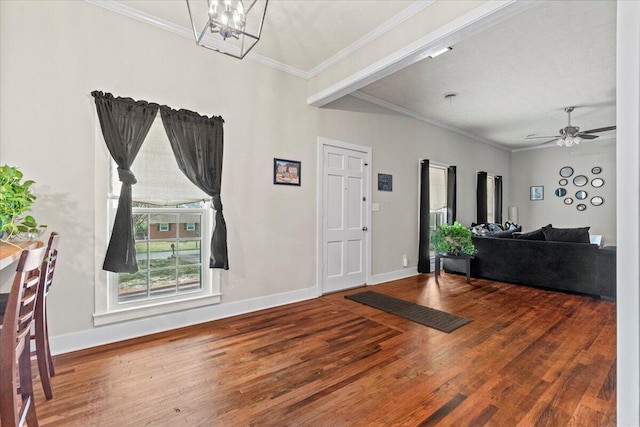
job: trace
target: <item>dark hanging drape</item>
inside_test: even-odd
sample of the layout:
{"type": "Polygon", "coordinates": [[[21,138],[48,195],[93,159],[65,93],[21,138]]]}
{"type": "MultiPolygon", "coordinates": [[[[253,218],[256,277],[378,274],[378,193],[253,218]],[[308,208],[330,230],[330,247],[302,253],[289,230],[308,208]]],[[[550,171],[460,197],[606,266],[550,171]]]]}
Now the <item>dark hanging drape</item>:
{"type": "Polygon", "coordinates": [[[456,172],[456,166],[448,166],[447,171],[447,224],[453,225],[456,219],[456,205],[457,195],[456,172]]]}
{"type": "Polygon", "coordinates": [[[487,172],[477,172],[477,211],[476,224],[482,224],[487,222],[487,172]]]}
{"type": "Polygon", "coordinates": [[[135,101],[130,98],[115,97],[111,94],[93,90],[92,95],[94,97],[98,116],[105,142],[112,157],[118,166],[119,179],[122,183],[113,229],[103,265],[104,270],[120,273],[133,273],[138,271],[133,228],[131,191],[136,179],[130,168],[153,122],[158,110],[158,105],[144,101],[135,101]]]}
{"type": "Polygon", "coordinates": [[[163,124],[177,161],[179,167],[189,180],[212,198],[213,207],[216,211],[213,234],[211,240],[210,268],[221,268],[228,271],[227,232],[220,195],[222,170],[223,146],[223,126],[224,120],[220,117],[208,117],[186,110],[175,110],[163,105],[160,109],[163,124]]]}
{"type": "Polygon", "coordinates": [[[502,187],[502,176],[495,176],[494,179],[495,186],[494,190],[495,194],[494,203],[494,213],[495,223],[502,224],[502,203],[503,205],[502,199],[503,199],[502,195],[503,191],[502,187]]]}
{"type": "Polygon", "coordinates": [[[418,262],[418,273],[430,273],[430,252],[429,248],[430,244],[429,226],[430,220],[430,194],[429,171],[429,160],[423,160],[421,164],[421,175],[420,180],[421,184],[420,199],[419,239],[418,262]]]}

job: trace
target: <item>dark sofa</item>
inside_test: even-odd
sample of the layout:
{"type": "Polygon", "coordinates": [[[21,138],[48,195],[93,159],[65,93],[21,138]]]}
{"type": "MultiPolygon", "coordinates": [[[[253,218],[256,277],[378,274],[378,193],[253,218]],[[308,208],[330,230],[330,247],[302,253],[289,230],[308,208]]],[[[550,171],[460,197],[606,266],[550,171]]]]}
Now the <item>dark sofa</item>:
{"type": "MultiPolygon", "coordinates": [[[[615,247],[601,249],[596,245],[585,243],[574,243],[551,241],[472,236],[477,253],[471,261],[471,276],[499,281],[587,294],[611,300],[616,296],[616,281],[615,274],[616,264],[615,247]]],[[[465,273],[464,265],[452,259],[445,259],[444,268],[446,272],[465,273]]]]}

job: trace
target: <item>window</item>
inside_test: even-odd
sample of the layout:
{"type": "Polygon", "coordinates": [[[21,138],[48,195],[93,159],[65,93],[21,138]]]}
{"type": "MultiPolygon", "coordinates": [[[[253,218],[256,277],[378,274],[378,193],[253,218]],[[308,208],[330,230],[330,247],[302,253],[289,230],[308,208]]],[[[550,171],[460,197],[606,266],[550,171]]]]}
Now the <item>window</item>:
{"type": "Polygon", "coordinates": [[[495,223],[495,176],[491,175],[487,175],[487,223],[495,223]]]}
{"type": "MultiPolygon", "coordinates": [[[[430,236],[434,233],[437,228],[446,223],[447,219],[447,168],[443,166],[429,164],[429,193],[430,205],[429,228],[430,236]]],[[[434,255],[433,247],[430,244],[430,255],[434,255]]]]}
{"type": "MultiPolygon", "coordinates": [[[[209,268],[210,239],[212,231],[213,211],[209,197],[189,181],[178,168],[161,120],[158,114],[132,166],[137,182],[132,188],[134,230],[139,271],[135,273],[119,273],[104,272],[107,276],[107,292],[97,291],[96,296],[95,324],[103,324],[212,304],[220,302],[219,272],[209,268]]],[[[107,222],[112,225],[117,207],[120,187],[116,164],[109,158],[110,166],[109,206],[107,222]]],[[[112,231],[108,230],[107,241],[112,231]]]]}

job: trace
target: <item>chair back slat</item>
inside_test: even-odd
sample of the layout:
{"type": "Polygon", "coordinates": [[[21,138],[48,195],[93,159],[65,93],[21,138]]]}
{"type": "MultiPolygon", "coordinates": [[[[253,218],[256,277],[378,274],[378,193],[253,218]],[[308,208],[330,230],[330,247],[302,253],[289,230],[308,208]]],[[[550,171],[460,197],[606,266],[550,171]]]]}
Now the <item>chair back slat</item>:
{"type": "Polygon", "coordinates": [[[41,266],[46,250],[42,242],[38,242],[37,248],[23,251],[18,262],[15,276],[8,299],[0,334],[0,420],[3,426],[9,427],[20,424],[26,415],[30,425],[37,425],[37,418],[33,401],[30,364],[28,348],[30,341],[30,329],[35,311],[39,287],[41,266]],[[20,377],[20,393],[22,397],[22,404],[18,403],[16,377],[20,377]]]}

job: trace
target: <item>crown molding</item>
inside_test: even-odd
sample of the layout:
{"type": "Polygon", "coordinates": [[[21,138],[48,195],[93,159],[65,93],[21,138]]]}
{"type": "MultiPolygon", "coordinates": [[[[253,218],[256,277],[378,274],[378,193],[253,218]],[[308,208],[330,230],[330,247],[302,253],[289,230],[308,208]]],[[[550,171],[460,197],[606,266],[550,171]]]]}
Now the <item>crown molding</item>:
{"type": "Polygon", "coordinates": [[[413,111],[383,100],[358,91],[356,91],[350,94],[352,96],[362,100],[388,109],[413,118],[418,120],[450,131],[461,135],[471,139],[505,151],[511,151],[509,148],[493,141],[487,139],[468,132],[444,122],[437,120],[428,118],[413,111]]]}
{"type": "Polygon", "coordinates": [[[400,24],[413,16],[436,1],[434,0],[417,0],[411,5],[396,15],[392,17],[379,26],[339,52],[321,63],[309,71],[307,79],[313,78],[333,65],[344,59],[379,37],[385,34],[400,24]]]}
{"type": "MultiPolygon", "coordinates": [[[[252,61],[303,79],[308,80],[345,58],[377,38],[383,35],[434,2],[436,0],[416,0],[413,4],[388,20],[347,47],[323,62],[308,72],[250,51],[245,58],[252,61]]],[[[116,0],[84,0],[86,3],[97,6],[180,36],[189,39],[194,39],[193,31],[189,28],[181,26],[122,3],[116,0]]],[[[207,36],[210,44],[222,44],[210,36],[207,36]]]]}
{"type": "MultiPolygon", "coordinates": [[[[133,19],[180,36],[189,39],[194,40],[193,30],[155,16],[126,5],[114,0],[85,0],[86,3],[97,6],[133,19]]],[[[252,52],[249,52],[245,58],[269,67],[304,79],[308,79],[308,73],[301,70],[252,52]]],[[[206,36],[210,38],[209,43],[214,44],[219,43],[210,36],[206,36]]]]}

